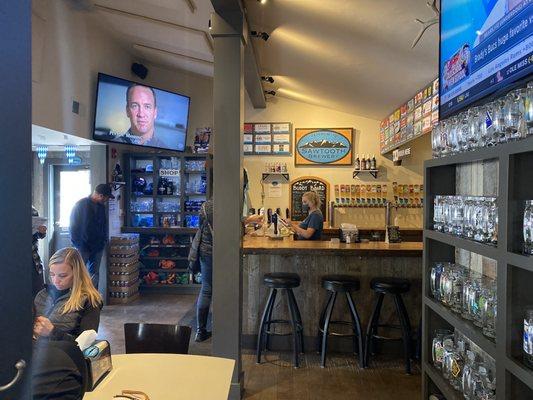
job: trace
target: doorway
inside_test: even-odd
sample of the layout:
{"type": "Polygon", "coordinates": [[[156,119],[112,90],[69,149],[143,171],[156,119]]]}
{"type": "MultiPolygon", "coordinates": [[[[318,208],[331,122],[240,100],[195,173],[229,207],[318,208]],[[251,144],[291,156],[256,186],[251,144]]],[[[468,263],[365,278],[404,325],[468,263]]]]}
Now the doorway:
{"type": "Polygon", "coordinates": [[[64,165],[54,165],[52,178],[53,196],[53,204],[51,208],[52,212],[53,230],[50,252],[52,254],[59,249],[72,245],[69,231],[70,223],[70,216],[72,209],[77,201],[87,196],[91,193],[91,178],[90,167],[87,165],[68,166],[64,165]]]}

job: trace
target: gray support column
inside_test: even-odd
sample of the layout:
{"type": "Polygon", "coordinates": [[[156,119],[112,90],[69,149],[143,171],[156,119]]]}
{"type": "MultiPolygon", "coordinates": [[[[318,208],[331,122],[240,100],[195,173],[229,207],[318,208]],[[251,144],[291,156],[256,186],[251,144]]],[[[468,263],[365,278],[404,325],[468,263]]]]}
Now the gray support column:
{"type": "Polygon", "coordinates": [[[32,161],[31,156],[31,1],[27,0],[0,1],[0,81],[2,120],[0,138],[0,184],[2,195],[0,202],[0,220],[2,224],[0,231],[0,303],[2,312],[0,314],[0,386],[8,384],[17,375],[16,362],[23,359],[26,363],[22,376],[13,387],[0,393],[0,399],[12,399],[23,400],[30,399],[31,378],[32,328],[32,279],[31,176],[32,161]]]}
{"type": "Polygon", "coordinates": [[[231,26],[216,14],[212,14],[211,20],[214,45],[214,178],[213,186],[214,212],[213,294],[213,355],[236,360],[229,399],[241,399],[243,381],[241,369],[242,287],[242,260],[241,256],[242,238],[241,234],[242,194],[242,132],[244,117],[243,44],[242,25],[242,13],[239,24],[239,15],[235,13],[231,26]]]}

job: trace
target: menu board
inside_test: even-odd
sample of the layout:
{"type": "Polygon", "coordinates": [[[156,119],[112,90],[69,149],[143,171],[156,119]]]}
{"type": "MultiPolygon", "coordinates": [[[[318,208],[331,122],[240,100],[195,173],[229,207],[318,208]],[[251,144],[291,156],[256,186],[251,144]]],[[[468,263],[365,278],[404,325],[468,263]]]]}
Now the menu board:
{"type": "Polygon", "coordinates": [[[430,132],[432,127],[438,123],[439,89],[439,80],[437,77],[433,82],[417,93],[414,97],[398,108],[389,116],[381,121],[380,128],[380,143],[381,155],[395,149],[413,139],[426,133],[430,132]]]}
{"type": "Polygon", "coordinates": [[[329,196],[329,183],[321,178],[310,176],[306,177],[301,177],[295,180],[290,183],[290,204],[291,220],[296,221],[302,221],[307,217],[307,213],[304,212],[302,208],[302,195],[307,192],[312,191],[317,192],[321,200],[321,205],[320,209],[324,217],[324,220],[329,220],[327,215],[329,196]]]}
{"type": "Polygon", "coordinates": [[[287,156],[291,155],[292,133],[292,124],[287,122],[271,123],[262,123],[244,123],[243,138],[243,151],[244,155],[274,155],[287,156]]]}

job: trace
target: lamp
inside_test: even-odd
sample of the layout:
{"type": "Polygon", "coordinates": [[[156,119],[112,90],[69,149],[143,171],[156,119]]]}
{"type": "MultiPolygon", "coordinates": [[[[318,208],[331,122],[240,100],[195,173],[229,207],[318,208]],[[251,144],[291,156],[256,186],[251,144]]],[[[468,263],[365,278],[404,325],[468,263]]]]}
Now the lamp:
{"type": "Polygon", "coordinates": [[[264,32],[255,31],[251,31],[250,34],[253,37],[261,38],[262,40],[266,41],[268,40],[270,36],[268,33],[264,32]]]}

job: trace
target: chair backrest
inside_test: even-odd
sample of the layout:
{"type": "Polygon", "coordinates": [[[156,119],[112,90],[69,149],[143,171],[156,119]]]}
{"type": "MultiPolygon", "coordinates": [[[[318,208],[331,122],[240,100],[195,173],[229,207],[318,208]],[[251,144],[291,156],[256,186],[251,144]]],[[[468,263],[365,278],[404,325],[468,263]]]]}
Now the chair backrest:
{"type": "Polygon", "coordinates": [[[190,335],[191,337],[191,328],[187,326],[160,324],[140,323],[124,323],[125,345],[126,353],[163,353],[184,354],[188,354],[190,335]]]}

